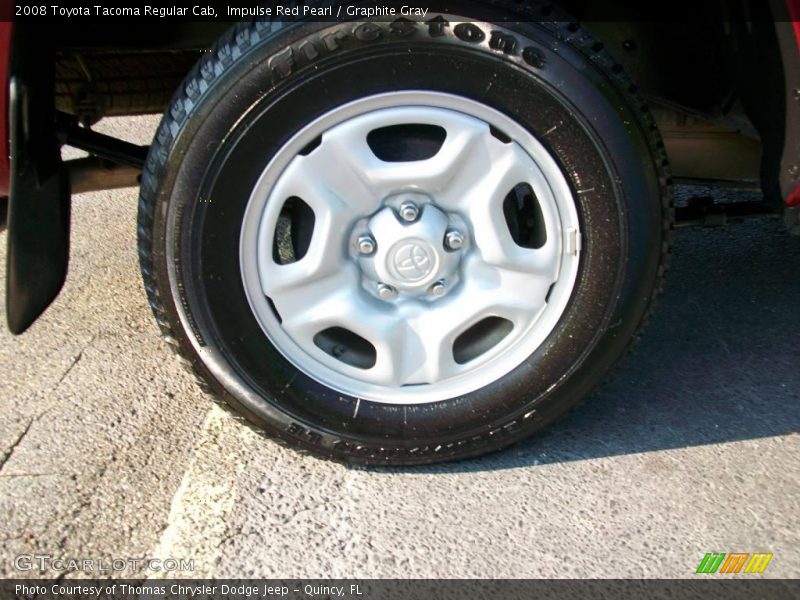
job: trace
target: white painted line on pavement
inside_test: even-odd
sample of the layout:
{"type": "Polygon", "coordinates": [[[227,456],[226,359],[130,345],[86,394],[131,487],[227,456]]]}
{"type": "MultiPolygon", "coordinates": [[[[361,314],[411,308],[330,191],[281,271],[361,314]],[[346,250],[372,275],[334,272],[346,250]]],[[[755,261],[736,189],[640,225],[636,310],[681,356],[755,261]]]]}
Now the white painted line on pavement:
{"type": "Polygon", "coordinates": [[[237,498],[236,483],[239,475],[244,468],[249,450],[259,437],[247,427],[241,426],[223,409],[215,405],[206,416],[194,454],[171,504],[167,525],[150,557],[163,561],[168,558],[194,560],[194,571],[182,573],[152,572],[148,578],[157,579],[177,577],[191,577],[195,578],[212,577],[221,540],[225,537],[230,515],[235,507],[237,498]]]}

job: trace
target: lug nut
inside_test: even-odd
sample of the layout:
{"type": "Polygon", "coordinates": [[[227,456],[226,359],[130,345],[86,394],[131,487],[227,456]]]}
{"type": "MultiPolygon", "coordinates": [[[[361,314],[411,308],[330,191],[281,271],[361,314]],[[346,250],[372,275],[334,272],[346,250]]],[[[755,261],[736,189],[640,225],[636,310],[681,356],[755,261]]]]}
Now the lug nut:
{"type": "Polygon", "coordinates": [[[412,222],[416,220],[419,214],[419,210],[415,204],[411,202],[403,202],[400,207],[399,212],[402,219],[408,222],[412,222]]]}
{"type": "Polygon", "coordinates": [[[368,255],[373,253],[376,248],[376,244],[374,239],[369,235],[363,235],[358,238],[357,243],[358,250],[360,254],[364,255],[368,255]]]}
{"type": "Polygon", "coordinates": [[[380,283],[377,287],[378,296],[382,299],[387,300],[394,298],[396,294],[396,290],[392,287],[388,285],[380,283]]]}
{"type": "Polygon", "coordinates": [[[433,296],[440,297],[444,294],[446,290],[446,286],[444,281],[439,281],[431,285],[430,292],[433,296]]]}
{"type": "Polygon", "coordinates": [[[456,250],[462,247],[464,242],[464,238],[460,231],[455,230],[451,230],[446,233],[445,238],[445,243],[446,247],[452,250],[456,250]]]}

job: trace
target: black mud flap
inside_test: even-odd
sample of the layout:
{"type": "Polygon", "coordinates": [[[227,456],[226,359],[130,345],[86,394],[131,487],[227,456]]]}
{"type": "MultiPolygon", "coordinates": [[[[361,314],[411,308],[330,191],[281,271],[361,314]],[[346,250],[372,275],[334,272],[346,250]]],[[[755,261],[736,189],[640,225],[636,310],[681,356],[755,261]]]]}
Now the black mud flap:
{"type": "Polygon", "coordinates": [[[10,90],[10,134],[11,172],[8,214],[8,236],[6,302],[7,321],[10,331],[15,334],[23,333],[43,312],[58,294],[65,281],[69,252],[70,193],[68,177],[60,156],[60,148],[55,131],[52,54],[42,47],[41,40],[34,46],[32,37],[19,29],[15,33],[10,90]]]}

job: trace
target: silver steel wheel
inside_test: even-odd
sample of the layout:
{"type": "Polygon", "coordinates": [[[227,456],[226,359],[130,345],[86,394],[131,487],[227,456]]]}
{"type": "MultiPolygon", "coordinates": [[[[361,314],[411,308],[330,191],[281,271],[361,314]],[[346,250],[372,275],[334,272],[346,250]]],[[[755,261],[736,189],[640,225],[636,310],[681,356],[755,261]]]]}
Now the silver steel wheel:
{"type": "Polygon", "coordinates": [[[456,397],[488,385],[514,369],[541,345],[563,313],[576,280],[580,250],[580,233],[573,195],[562,172],[543,145],[512,119],[477,101],[442,93],[415,91],[372,96],[344,105],[318,118],[290,139],[269,162],[251,195],[242,225],[239,251],[242,276],[250,306],[269,339],[286,358],[307,375],[340,392],[373,401],[400,404],[426,403],[456,397]],[[411,159],[383,156],[373,141],[415,130],[441,133],[440,140],[431,135],[411,159]]]}

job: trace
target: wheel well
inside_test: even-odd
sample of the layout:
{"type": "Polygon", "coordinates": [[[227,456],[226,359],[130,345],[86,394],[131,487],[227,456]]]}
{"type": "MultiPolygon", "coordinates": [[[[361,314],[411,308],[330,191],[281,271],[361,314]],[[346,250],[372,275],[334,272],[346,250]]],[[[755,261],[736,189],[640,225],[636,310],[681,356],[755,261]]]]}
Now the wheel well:
{"type": "MultiPolygon", "coordinates": [[[[645,94],[702,114],[728,114],[742,89],[742,81],[751,80],[766,69],[764,63],[752,64],[754,58],[774,54],[776,75],[782,71],[769,10],[767,3],[751,1],[749,13],[754,20],[748,23],[735,19],[726,23],[731,17],[724,2],[720,3],[718,17],[711,20],[707,6],[703,8],[702,19],[690,14],[680,22],[645,22],[637,15],[612,21],[602,18],[597,20],[590,3],[583,0],[564,0],[560,4],[593,32],[617,58],[645,94]]],[[[119,21],[103,27],[72,25],[54,32],[57,55],[57,80],[65,82],[83,81],[85,93],[92,81],[111,77],[136,79],[145,75],[160,77],[184,75],[203,52],[207,52],[231,24],[226,22],[143,23],[138,21],[119,21]]],[[[61,92],[65,105],[82,107],[77,87],[64,85],[61,92]]],[[[122,103],[106,108],[117,113],[122,111],[155,112],[155,101],[148,106],[122,103]]],[[[129,91],[121,86],[108,92],[123,97],[129,91]]],[[[102,114],[104,107],[97,105],[94,109],[102,114]]]]}
{"type": "MultiPolygon", "coordinates": [[[[645,22],[638,15],[613,21],[598,19],[590,2],[583,0],[565,0],[564,8],[588,26],[628,71],[650,103],[665,141],[676,178],[748,181],[764,180],[765,193],[777,191],[777,172],[784,135],[784,103],[783,72],[774,28],[767,4],[753,1],[747,7],[752,22],[729,17],[732,4],[719,3],[719,15],[709,15],[707,6],[701,16],[688,14],[679,22],[645,22]]],[[[214,44],[230,23],[185,22],[178,25],[130,22],[102,28],[80,26],[64,28],[56,34],[56,108],[79,117],[84,124],[92,124],[102,117],[162,112],[191,66],[214,44]]]]}
{"type": "Polygon", "coordinates": [[[774,23],[765,4],[752,6],[752,21],[718,19],[672,23],[593,23],[589,25],[616,55],[648,100],[661,130],[674,175],[679,179],[731,181],[760,183],[766,199],[777,207],[782,204],[778,184],[778,173],[786,127],[784,70],[774,23]]]}

